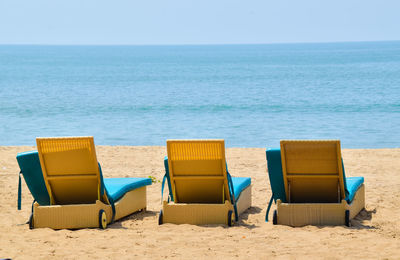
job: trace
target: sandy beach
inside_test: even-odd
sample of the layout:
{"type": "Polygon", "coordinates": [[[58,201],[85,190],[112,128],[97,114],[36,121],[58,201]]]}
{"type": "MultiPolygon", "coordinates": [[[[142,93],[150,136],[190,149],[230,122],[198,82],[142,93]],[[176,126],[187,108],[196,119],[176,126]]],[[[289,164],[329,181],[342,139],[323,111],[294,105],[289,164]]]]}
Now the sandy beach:
{"type": "MultiPolygon", "coordinates": [[[[246,176],[252,178],[252,207],[240,216],[240,221],[231,228],[221,225],[199,226],[166,224],[158,226],[158,213],[161,208],[160,196],[161,182],[155,183],[147,189],[147,212],[133,214],[109,226],[106,230],[94,229],[70,230],[30,229],[26,223],[30,214],[32,198],[24,182],[22,188],[22,211],[17,210],[18,165],[15,158],[18,152],[34,150],[34,147],[18,146],[10,147],[0,146],[0,258],[10,258],[17,259],[32,258],[87,259],[85,258],[139,259],[218,259],[232,258],[245,259],[294,258],[305,259],[316,258],[341,259],[345,258],[374,259],[400,259],[400,149],[343,149],[342,154],[347,176],[364,176],[366,188],[366,209],[351,221],[352,227],[339,226],[333,227],[323,227],[309,226],[298,228],[293,228],[286,226],[275,226],[264,221],[267,204],[271,194],[266,168],[265,148],[228,148],[226,152],[228,166],[233,176],[246,176]]],[[[105,177],[144,177],[153,176],[160,182],[164,173],[163,159],[166,154],[166,147],[97,146],[97,155],[105,177]]]]}

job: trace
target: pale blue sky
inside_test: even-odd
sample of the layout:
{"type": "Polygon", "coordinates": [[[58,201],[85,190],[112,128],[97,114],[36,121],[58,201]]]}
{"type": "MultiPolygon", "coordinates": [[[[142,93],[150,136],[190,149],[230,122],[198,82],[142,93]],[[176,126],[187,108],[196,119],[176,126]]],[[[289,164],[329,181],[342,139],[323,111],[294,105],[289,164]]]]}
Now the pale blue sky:
{"type": "Polygon", "coordinates": [[[56,0],[0,0],[0,44],[217,44],[264,43],[321,42],[357,41],[400,40],[400,0],[334,0],[330,1],[318,0],[223,0],[144,0],[140,1],[128,0],[70,0],[66,1],[56,0]]]}

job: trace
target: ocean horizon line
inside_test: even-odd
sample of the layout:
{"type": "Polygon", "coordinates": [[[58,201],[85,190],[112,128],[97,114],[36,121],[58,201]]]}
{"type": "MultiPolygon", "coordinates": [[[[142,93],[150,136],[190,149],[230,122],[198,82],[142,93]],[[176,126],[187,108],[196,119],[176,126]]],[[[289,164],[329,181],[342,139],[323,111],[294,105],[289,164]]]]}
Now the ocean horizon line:
{"type": "Polygon", "coordinates": [[[62,46],[81,47],[85,46],[90,47],[90,46],[97,47],[108,47],[106,46],[115,47],[119,47],[117,46],[126,47],[163,47],[163,46],[168,47],[177,46],[175,47],[194,46],[250,46],[279,45],[302,45],[325,44],[341,44],[374,43],[395,43],[400,42],[400,38],[396,40],[382,40],[348,41],[330,41],[312,42],[314,41],[306,42],[283,42],[261,43],[170,43],[172,44],[164,43],[159,44],[157,43],[133,44],[129,43],[125,44],[101,43],[0,43],[0,46],[62,46]]]}

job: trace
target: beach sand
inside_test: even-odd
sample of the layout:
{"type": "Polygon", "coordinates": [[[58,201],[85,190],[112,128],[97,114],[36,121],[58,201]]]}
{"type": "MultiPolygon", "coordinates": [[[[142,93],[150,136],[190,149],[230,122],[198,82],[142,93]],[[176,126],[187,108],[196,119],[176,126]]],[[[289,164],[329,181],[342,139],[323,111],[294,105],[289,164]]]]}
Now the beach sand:
{"type": "MultiPolygon", "coordinates": [[[[158,226],[158,213],[161,208],[160,196],[161,182],[156,183],[147,188],[147,212],[134,214],[112,224],[105,230],[96,229],[66,230],[55,231],[47,228],[30,230],[26,222],[30,214],[32,198],[24,182],[22,188],[22,211],[17,210],[18,165],[15,158],[18,152],[36,149],[35,147],[0,147],[0,258],[63,258],[162,259],[170,258],[183,259],[214,259],[236,258],[240,259],[293,258],[359,258],[400,259],[400,149],[343,149],[342,154],[347,176],[364,176],[366,188],[366,209],[351,221],[352,227],[339,226],[331,227],[323,227],[309,226],[298,228],[276,225],[264,221],[267,204],[271,194],[266,168],[265,149],[259,148],[227,148],[227,161],[232,176],[246,176],[252,178],[252,207],[240,216],[240,221],[232,227],[217,225],[203,226],[166,224],[158,226]]],[[[159,182],[164,174],[163,158],[167,154],[164,147],[97,146],[97,155],[105,177],[142,177],[155,176],[159,182]]]]}

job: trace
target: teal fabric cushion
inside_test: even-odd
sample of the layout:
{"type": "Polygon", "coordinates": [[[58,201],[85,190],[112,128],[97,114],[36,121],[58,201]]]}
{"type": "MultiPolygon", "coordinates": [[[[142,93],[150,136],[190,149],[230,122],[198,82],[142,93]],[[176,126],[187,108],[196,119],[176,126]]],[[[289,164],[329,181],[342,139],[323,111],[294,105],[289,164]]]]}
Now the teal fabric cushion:
{"type": "Polygon", "coordinates": [[[349,195],[348,189],[347,186],[346,176],[344,167],[343,158],[341,159],[342,165],[343,178],[345,193],[345,199],[346,201],[349,195]]]}
{"type": "Polygon", "coordinates": [[[266,151],[267,163],[269,178],[274,200],[280,199],[282,202],[286,202],[286,196],[283,176],[281,158],[281,153],[279,148],[275,148],[271,149],[267,149],[266,151]]]}
{"type": "MultiPolygon", "coordinates": [[[[41,168],[39,157],[37,151],[30,151],[17,154],[17,160],[23,176],[28,187],[32,195],[37,202],[41,205],[50,205],[50,200],[44,180],[41,168]]],[[[151,185],[151,179],[147,178],[105,178],[103,181],[110,196],[116,201],[122,197],[125,193],[137,188],[147,185],[151,185]]],[[[100,170],[101,173],[101,167],[100,170]]]]}
{"type": "Polygon", "coordinates": [[[357,191],[364,182],[364,177],[346,177],[347,190],[348,194],[346,198],[347,202],[350,203],[352,202],[357,191]]]}
{"type": "MultiPolygon", "coordinates": [[[[166,155],[164,159],[164,164],[166,175],[165,175],[167,179],[168,187],[169,191],[169,195],[172,201],[174,201],[171,185],[169,171],[168,158],[166,155]]],[[[163,193],[163,190],[162,191],[163,193]]]]}
{"type": "Polygon", "coordinates": [[[233,188],[234,190],[235,199],[236,201],[239,197],[242,191],[247,188],[247,187],[251,185],[251,178],[247,177],[232,177],[233,188]]]}
{"type": "Polygon", "coordinates": [[[43,206],[46,205],[50,205],[50,199],[44,180],[41,168],[39,157],[37,151],[30,151],[28,152],[18,153],[16,157],[23,176],[26,183],[33,197],[38,203],[38,204],[43,206]]]}
{"type": "Polygon", "coordinates": [[[106,191],[107,189],[108,194],[114,201],[115,202],[117,201],[121,198],[128,192],[141,187],[152,184],[152,182],[150,178],[104,178],[104,184],[106,191]]]}

